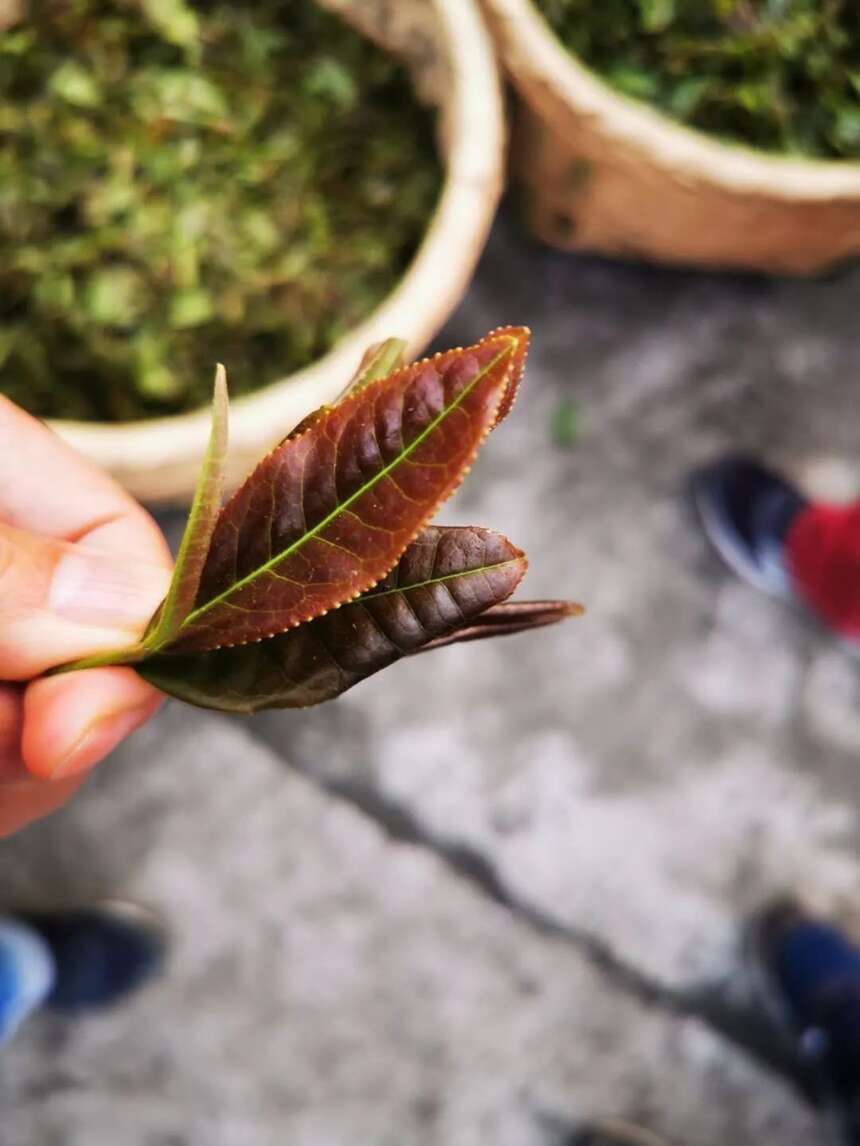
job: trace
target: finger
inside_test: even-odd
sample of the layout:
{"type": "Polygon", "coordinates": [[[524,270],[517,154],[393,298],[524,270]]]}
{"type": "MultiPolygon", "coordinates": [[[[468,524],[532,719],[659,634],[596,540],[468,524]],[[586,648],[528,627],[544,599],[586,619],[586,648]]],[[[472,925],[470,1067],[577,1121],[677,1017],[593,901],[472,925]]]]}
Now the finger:
{"type": "Polygon", "coordinates": [[[81,656],[130,644],[140,635],[167,589],[169,574],[167,567],[43,537],[0,524],[0,680],[25,680],[81,656]]]}
{"type": "Polygon", "coordinates": [[[20,754],[20,743],[23,724],[23,694],[21,689],[10,685],[0,685],[0,785],[7,781],[21,778],[26,774],[20,754]]]}
{"type": "Polygon", "coordinates": [[[20,755],[20,742],[23,723],[23,703],[22,690],[11,686],[0,686],[0,838],[19,830],[31,822],[53,811],[63,803],[83,781],[83,774],[59,782],[47,782],[28,775],[20,755]]]}
{"type": "Polygon", "coordinates": [[[51,813],[72,796],[85,779],[84,774],[57,781],[27,779],[0,786],[0,838],[16,832],[30,823],[51,813]]]}
{"type": "Polygon", "coordinates": [[[63,442],[46,426],[0,395],[0,519],[19,528],[70,541],[84,541],[100,548],[162,564],[170,560],[163,537],[151,517],[110,478],[89,463],[63,442]]]}
{"type": "Polygon", "coordinates": [[[33,682],[27,687],[24,698],[24,721],[21,742],[21,754],[28,770],[34,776],[56,779],[76,775],[88,770],[107,755],[122,740],[154,714],[163,697],[129,668],[102,668],[41,679],[33,682]]]}

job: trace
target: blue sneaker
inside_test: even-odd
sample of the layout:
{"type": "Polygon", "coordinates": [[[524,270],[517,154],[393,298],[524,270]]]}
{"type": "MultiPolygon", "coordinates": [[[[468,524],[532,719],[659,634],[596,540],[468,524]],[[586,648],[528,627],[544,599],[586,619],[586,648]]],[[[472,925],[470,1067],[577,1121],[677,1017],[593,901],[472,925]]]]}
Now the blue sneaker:
{"type": "Polygon", "coordinates": [[[50,954],[54,967],[54,982],[44,1006],[63,1012],[74,1012],[109,1006],[140,987],[156,975],[162,967],[167,946],[165,930],[158,919],[146,909],[134,904],[109,900],[92,907],[63,911],[18,914],[16,918],[37,936],[50,954]]]}
{"type": "Polygon", "coordinates": [[[740,577],[765,593],[784,598],[792,597],[790,578],[784,562],[784,539],[795,517],[809,505],[796,488],[777,474],[751,458],[740,455],[728,455],[696,471],[690,480],[691,496],[706,535],[721,558],[740,577]]]}
{"type": "Polygon", "coordinates": [[[754,957],[773,1010],[793,1037],[799,1055],[810,1064],[819,1083],[821,1100],[829,1107],[843,1140],[851,1146],[860,1146],[860,948],[834,926],[811,917],[793,901],[783,901],[768,906],[755,918],[751,931],[754,957]]]}

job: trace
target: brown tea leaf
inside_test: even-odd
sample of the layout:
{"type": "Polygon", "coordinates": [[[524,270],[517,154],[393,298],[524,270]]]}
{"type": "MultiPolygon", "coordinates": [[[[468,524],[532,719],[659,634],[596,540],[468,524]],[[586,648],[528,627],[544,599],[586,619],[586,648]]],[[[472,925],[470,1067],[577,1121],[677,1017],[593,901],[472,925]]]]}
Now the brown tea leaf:
{"type": "Polygon", "coordinates": [[[153,657],[136,666],[138,672],[162,691],[194,704],[234,712],[251,712],[270,707],[304,707],[330,699],[400,658],[416,652],[475,620],[487,609],[502,602],[513,592],[527,568],[525,555],[497,532],[472,527],[458,528],[429,527],[411,544],[388,576],[364,596],[313,621],[271,639],[249,645],[187,654],[168,654],[153,657]]]}
{"type": "Polygon", "coordinates": [[[463,477],[487,434],[510,407],[521,374],[529,333],[519,327],[494,332],[473,347],[451,351],[406,367],[354,391],[336,406],[324,411],[298,437],[290,437],[266,457],[222,511],[217,522],[194,607],[170,642],[170,651],[201,651],[262,640],[312,620],[365,591],[385,575],[463,477]]]}

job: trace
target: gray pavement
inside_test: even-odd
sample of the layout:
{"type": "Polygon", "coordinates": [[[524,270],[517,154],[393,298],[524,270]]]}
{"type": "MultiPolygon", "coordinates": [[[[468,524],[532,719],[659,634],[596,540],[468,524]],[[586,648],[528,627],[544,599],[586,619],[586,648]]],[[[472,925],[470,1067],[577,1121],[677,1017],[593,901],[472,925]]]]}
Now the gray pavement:
{"type": "Polygon", "coordinates": [[[528,322],[536,339],[521,399],[440,521],[485,523],[509,534],[532,558],[525,594],[571,596],[587,604],[587,617],[546,633],[441,651],[391,669],[327,707],[238,721],[172,706],[126,745],[64,813],[0,846],[3,896],[10,902],[132,894],[162,909],[177,937],[168,976],[121,1011],[75,1024],[39,1017],[3,1056],[0,1074],[0,1146],[484,1146],[571,1146],[583,1118],[622,1115],[667,1136],[674,1146],[817,1146],[824,1138],[773,1031],[753,1003],[739,943],[743,917],[766,897],[790,888],[855,926],[860,920],[860,850],[858,846],[860,683],[857,664],[802,617],[732,581],[691,528],[682,492],[686,470],[730,444],[760,450],[822,496],[846,497],[860,489],[858,397],[860,268],[816,282],[778,282],[614,265],[534,248],[507,215],[499,223],[472,290],[439,344],[466,343],[498,324],[528,322]],[[574,402],[579,436],[566,447],[553,441],[552,416],[574,402]]]}

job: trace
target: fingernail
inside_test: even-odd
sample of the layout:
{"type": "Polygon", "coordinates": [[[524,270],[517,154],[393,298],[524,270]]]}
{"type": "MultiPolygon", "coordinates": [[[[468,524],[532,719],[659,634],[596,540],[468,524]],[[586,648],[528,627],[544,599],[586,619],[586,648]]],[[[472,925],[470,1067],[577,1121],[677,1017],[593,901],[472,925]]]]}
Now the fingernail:
{"type": "Polygon", "coordinates": [[[121,562],[108,555],[77,548],[72,549],[60,559],[54,571],[49,598],[49,609],[64,618],[86,624],[114,626],[124,628],[138,628],[147,622],[164,594],[167,573],[157,566],[141,563],[121,562]]]}
{"type": "Polygon", "coordinates": [[[87,726],[51,771],[51,779],[67,778],[86,771],[98,762],[149,717],[152,710],[150,703],[116,711],[104,716],[87,726]]]}

